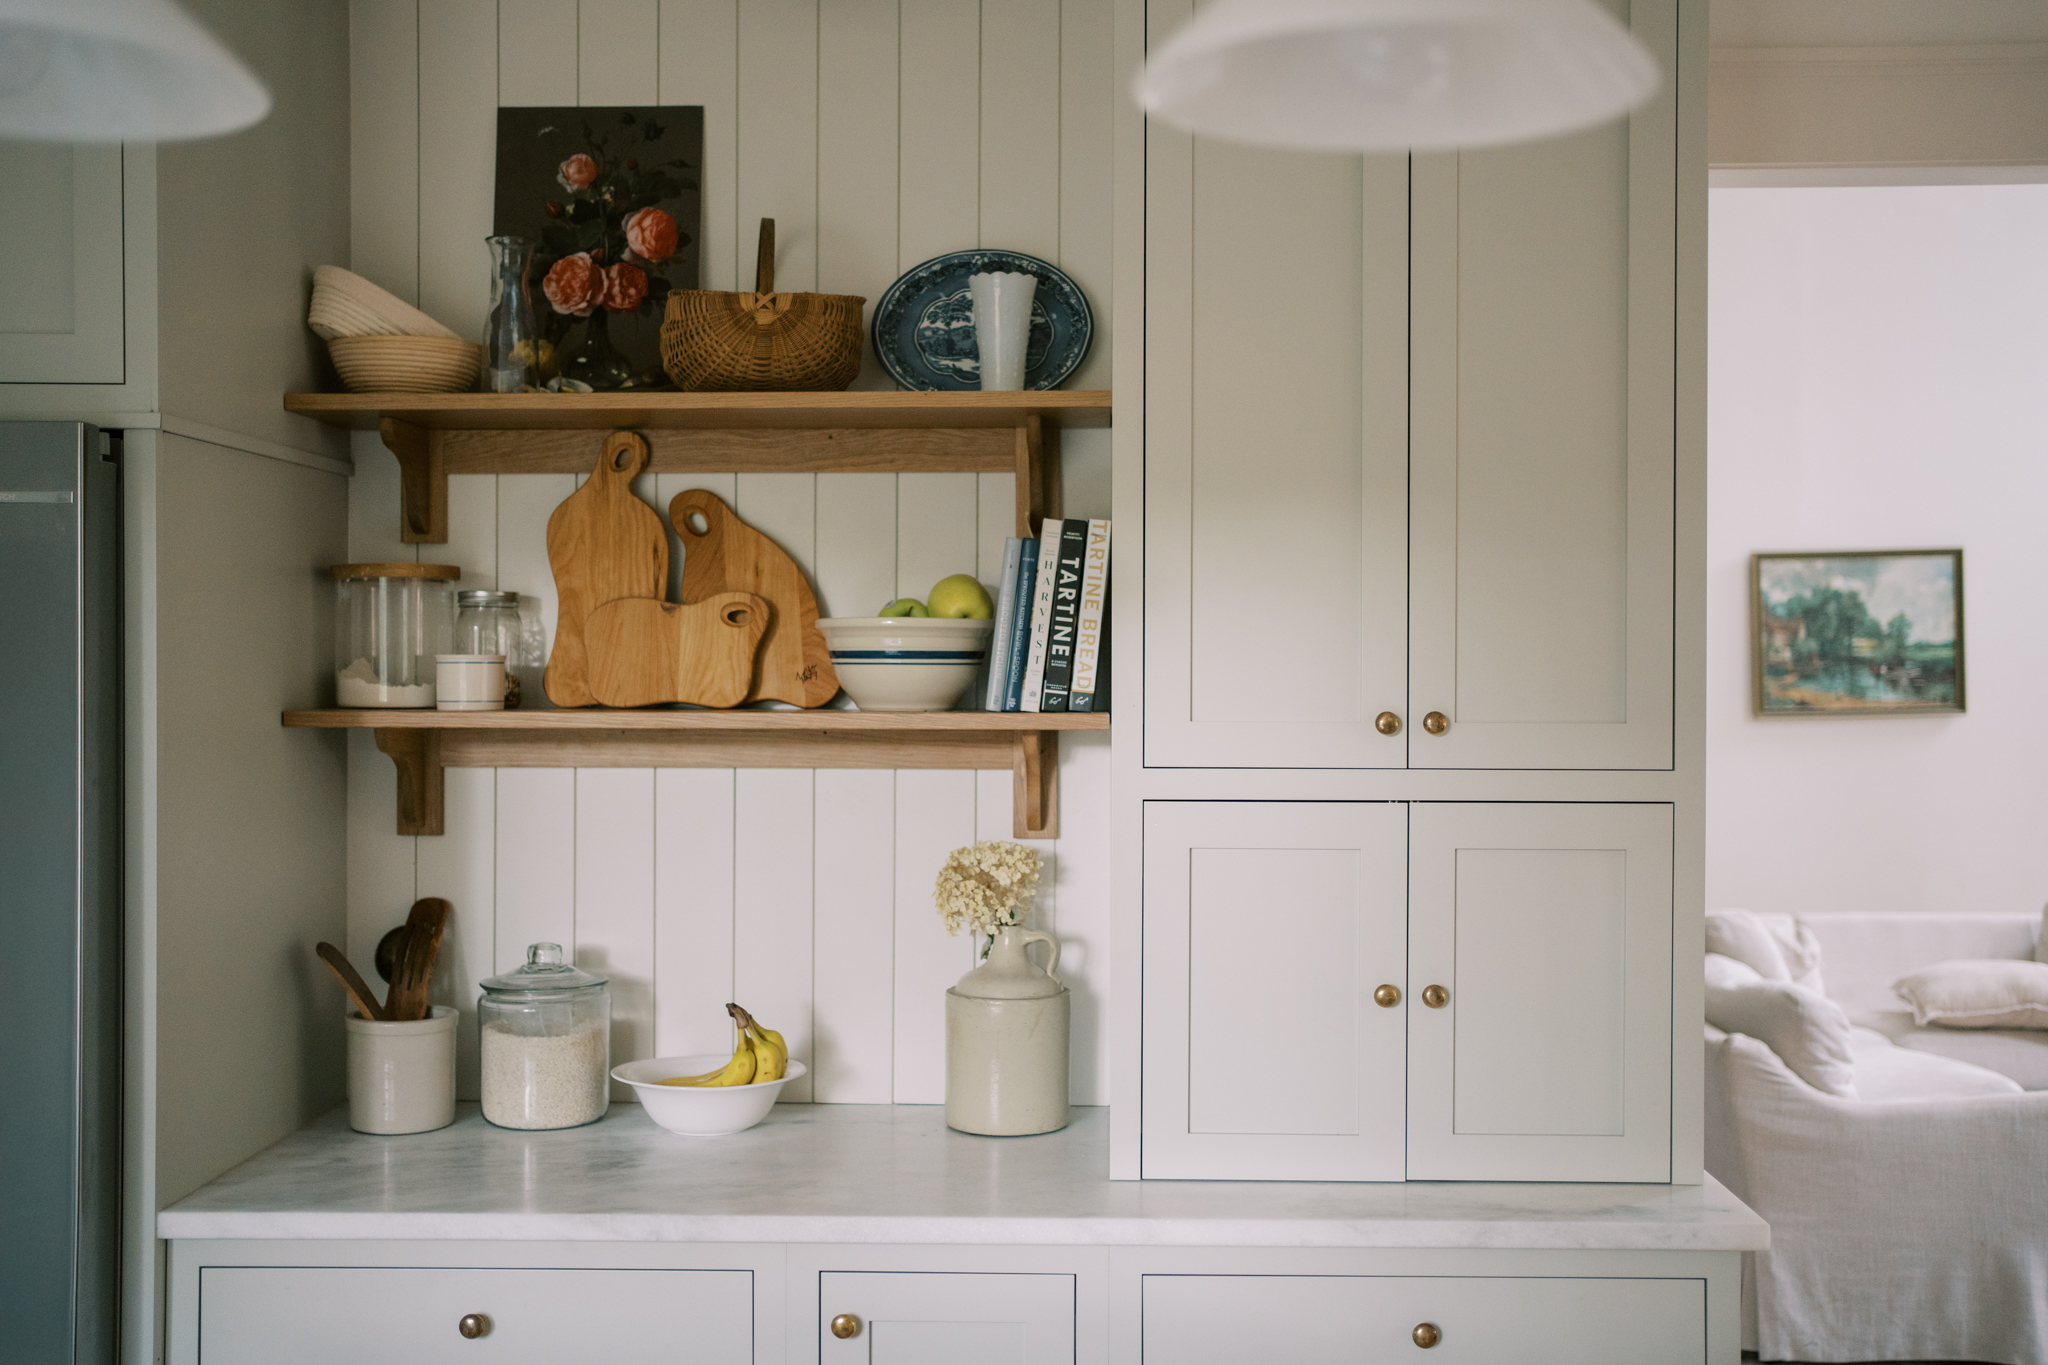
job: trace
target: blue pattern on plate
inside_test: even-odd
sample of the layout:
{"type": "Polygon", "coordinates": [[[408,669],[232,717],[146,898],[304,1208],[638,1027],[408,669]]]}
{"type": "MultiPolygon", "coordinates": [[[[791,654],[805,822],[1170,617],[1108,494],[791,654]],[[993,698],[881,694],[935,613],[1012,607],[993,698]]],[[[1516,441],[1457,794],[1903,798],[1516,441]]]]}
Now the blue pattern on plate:
{"type": "Polygon", "coordinates": [[[979,391],[979,364],[968,276],[988,271],[1028,272],[1039,280],[1032,308],[1032,329],[1027,348],[1025,389],[1054,389],[1082,363],[1092,338],[1092,313],[1079,285],[1053,265],[1028,255],[1003,250],[975,250],[948,254],[919,264],[891,285],[873,310],[872,342],[876,356],[902,388],[916,390],[979,391]]]}

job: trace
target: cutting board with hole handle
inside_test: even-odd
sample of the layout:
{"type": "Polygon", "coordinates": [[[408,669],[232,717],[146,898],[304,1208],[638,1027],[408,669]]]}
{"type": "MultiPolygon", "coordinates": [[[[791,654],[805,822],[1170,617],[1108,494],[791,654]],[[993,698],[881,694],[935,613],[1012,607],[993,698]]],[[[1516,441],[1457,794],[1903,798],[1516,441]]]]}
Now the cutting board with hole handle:
{"type": "Polygon", "coordinates": [[[666,596],[669,544],[659,514],[633,494],[630,481],[646,468],[652,453],[646,440],[634,432],[618,431],[607,437],[590,478],[550,514],[545,541],[557,591],[556,632],[543,681],[548,698],[559,707],[588,707],[598,700],[589,685],[584,625],[591,611],[614,599],[637,598],[658,602],[666,596]]]}
{"type": "Polygon", "coordinates": [[[770,620],[769,602],[750,593],[726,591],[685,606],[641,598],[615,599],[591,611],[585,626],[590,691],[603,706],[625,708],[677,702],[724,708],[736,706],[746,697],[753,680],[757,652],[770,620]]]}
{"type": "Polygon", "coordinates": [[[749,592],[767,600],[770,610],[767,630],[756,658],[754,678],[745,700],[779,700],[804,708],[822,707],[838,693],[839,685],[822,632],[817,627],[818,612],[814,594],[802,570],[778,544],[742,520],[714,493],[699,489],[682,491],[670,504],[670,520],[683,546],[682,598],[691,603],[725,592],[749,592]]]}

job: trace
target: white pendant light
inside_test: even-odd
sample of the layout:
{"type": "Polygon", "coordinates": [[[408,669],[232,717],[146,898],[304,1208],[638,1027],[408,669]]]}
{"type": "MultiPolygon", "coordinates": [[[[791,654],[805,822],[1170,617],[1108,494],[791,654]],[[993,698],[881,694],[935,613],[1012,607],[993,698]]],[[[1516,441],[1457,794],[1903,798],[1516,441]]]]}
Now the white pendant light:
{"type": "Polygon", "coordinates": [[[231,132],[253,125],[268,113],[272,103],[265,87],[236,57],[170,0],[0,0],[0,138],[82,142],[188,139],[231,132]]]}
{"type": "Polygon", "coordinates": [[[1161,120],[1196,133],[1235,141],[1308,149],[1364,151],[1441,150],[1525,141],[1577,131],[1618,117],[1649,99],[1660,83],[1659,65],[1639,41],[1594,0],[1214,0],[1154,52],[1138,82],[1139,103],[1161,120]]]}

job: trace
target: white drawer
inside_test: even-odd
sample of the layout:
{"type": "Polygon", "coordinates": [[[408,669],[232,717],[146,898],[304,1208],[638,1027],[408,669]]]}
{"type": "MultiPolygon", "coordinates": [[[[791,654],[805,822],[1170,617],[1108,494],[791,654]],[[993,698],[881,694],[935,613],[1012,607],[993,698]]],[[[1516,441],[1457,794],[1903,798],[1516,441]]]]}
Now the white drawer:
{"type": "Polygon", "coordinates": [[[1075,1358],[1075,1277],[1069,1274],[997,1273],[833,1272],[819,1274],[819,1336],[821,1365],[1073,1365],[1075,1358]]]}
{"type": "Polygon", "coordinates": [[[1185,1365],[1239,1365],[1254,1361],[1286,1361],[1290,1365],[1503,1365],[1703,1365],[1706,1347],[1706,1285],[1698,1279],[1147,1275],[1143,1291],[1143,1339],[1145,1360],[1185,1365]],[[1414,1334],[1425,1323],[1438,1332],[1434,1346],[1421,1350],[1414,1334]]]}
{"type": "Polygon", "coordinates": [[[753,1360],[752,1275],[746,1271],[245,1267],[210,1266],[200,1269],[200,1365],[467,1365],[556,1365],[581,1360],[601,1360],[621,1365],[668,1361],[693,1365],[745,1365],[753,1360]],[[470,1314],[488,1320],[488,1330],[472,1340],[463,1336],[460,1322],[470,1314]]]}

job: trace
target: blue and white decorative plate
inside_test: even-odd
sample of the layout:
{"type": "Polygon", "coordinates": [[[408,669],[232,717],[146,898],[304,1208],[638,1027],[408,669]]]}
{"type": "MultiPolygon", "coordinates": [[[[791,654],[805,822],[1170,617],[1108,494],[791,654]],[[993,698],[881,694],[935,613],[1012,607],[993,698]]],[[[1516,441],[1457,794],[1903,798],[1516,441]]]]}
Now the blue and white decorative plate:
{"type": "Polygon", "coordinates": [[[1079,285],[1055,266],[1026,254],[1000,250],[974,250],[953,253],[925,261],[902,276],[886,291],[873,311],[872,340],[875,354],[896,381],[906,389],[928,391],[980,390],[979,361],[968,282],[972,274],[995,271],[1029,273],[1040,281],[1034,296],[1024,387],[1029,390],[1054,389],[1080,366],[1092,339],[1092,313],[1079,285]]]}

